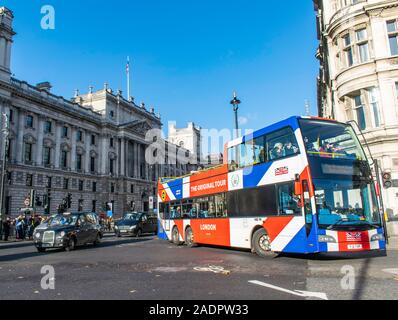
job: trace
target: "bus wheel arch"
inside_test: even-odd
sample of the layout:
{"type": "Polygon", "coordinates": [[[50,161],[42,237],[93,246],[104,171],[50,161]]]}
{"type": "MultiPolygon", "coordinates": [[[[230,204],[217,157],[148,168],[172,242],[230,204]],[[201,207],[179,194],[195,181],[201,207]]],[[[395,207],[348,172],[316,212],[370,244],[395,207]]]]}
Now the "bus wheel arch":
{"type": "Polygon", "coordinates": [[[189,224],[185,229],[185,243],[187,247],[194,248],[192,247],[197,247],[197,243],[195,243],[194,238],[194,233],[192,228],[189,224]]]}
{"type": "Polygon", "coordinates": [[[172,230],[171,239],[172,237],[172,243],[173,243],[178,246],[182,244],[181,240],[180,242],[180,237],[178,227],[175,225],[172,230]]]}
{"type": "Polygon", "coordinates": [[[264,227],[258,227],[253,230],[252,237],[252,252],[256,254],[261,257],[273,257],[277,255],[271,250],[271,241],[269,235],[267,231],[264,227]]]}

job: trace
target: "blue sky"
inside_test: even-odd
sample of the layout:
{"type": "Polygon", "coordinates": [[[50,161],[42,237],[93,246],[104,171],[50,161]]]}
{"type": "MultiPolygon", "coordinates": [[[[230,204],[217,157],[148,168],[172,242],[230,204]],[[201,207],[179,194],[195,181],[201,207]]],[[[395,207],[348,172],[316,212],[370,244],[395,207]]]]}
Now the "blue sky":
{"type": "Polygon", "coordinates": [[[17,33],[13,47],[12,71],[17,78],[35,84],[42,81],[50,81],[53,85],[53,93],[72,98],[75,88],[87,93],[89,84],[100,90],[107,81],[113,90],[122,89],[126,94],[126,81],[125,68],[127,55],[131,57],[132,94],[138,102],[144,101],[148,107],[153,106],[161,113],[163,122],[176,121],[180,127],[190,120],[205,128],[231,128],[233,124],[233,115],[229,102],[235,89],[242,102],[240,113],[243,128],[257,129],[295,114],[304,114],[304,100],[309,99],[312,113],[316,114],[316,88],[317,62],[314,56],[317,45],[314,14],[312,1],[226,0],[161,0],[146,1],[130,0],[97,1],[59,0],[1,0],[0,4],[9,7],[15,14],[14,28],[17,33]],[[41,30],[41,7],[48,4],[55,6],[55,30],[41,30]]]}

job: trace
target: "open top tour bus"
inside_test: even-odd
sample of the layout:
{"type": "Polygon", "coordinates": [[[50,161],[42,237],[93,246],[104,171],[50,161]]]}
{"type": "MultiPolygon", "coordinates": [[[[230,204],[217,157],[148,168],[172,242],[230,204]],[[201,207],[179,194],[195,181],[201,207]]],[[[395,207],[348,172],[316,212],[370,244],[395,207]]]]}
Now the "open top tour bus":
{"type": "Polygon", "coordinates": [[[262,257],[272,253],[295,253],[352,252],[376,250],[385,250],[386,244],[378,198],[370,166],[363,149],[351,125],[313,117],[292,117],[228,143],[225,148],[224,164],[220,166],[179,178],[164,178],[159,180],[158,193],[159,237],[180,244],[191,246],[198,244],[250,249],[262,257]]]}

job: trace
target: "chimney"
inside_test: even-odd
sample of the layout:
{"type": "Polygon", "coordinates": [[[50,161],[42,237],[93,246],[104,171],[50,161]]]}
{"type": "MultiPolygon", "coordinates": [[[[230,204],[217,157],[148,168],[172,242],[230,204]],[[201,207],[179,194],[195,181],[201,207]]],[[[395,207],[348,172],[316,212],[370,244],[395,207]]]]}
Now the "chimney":
{"type": "Polygon", "coordinates": [[[50,92],[50,91],[52,87],[53,86],[49,83],[51,82],[45,81],[47,82],[42,82],[37,84],[36,86],[39,90],[44,91],[50,92]]]}

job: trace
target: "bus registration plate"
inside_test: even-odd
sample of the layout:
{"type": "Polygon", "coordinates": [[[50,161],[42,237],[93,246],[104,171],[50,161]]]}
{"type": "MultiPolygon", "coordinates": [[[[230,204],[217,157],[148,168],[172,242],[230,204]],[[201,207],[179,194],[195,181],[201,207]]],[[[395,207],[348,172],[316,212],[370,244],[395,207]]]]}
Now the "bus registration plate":
{"type": "Polygon", "coordinates": [[[363,249],[363,248],[362,244],[351,244],[353,245],[348,245],[348,249],[351,250],[358,250],[363,249]]]}

